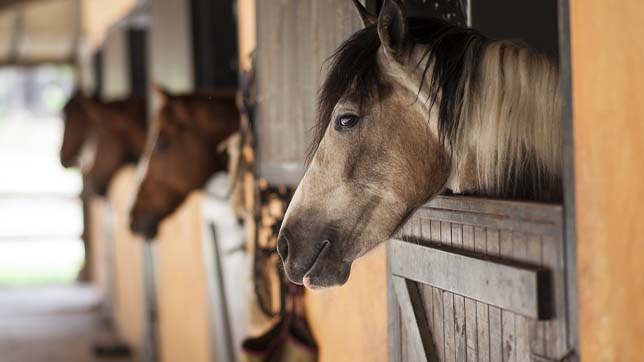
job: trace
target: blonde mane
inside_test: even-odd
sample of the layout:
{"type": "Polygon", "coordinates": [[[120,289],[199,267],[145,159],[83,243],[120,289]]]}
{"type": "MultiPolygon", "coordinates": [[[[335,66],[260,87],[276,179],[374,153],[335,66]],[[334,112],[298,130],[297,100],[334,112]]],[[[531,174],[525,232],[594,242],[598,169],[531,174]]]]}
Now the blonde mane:
{"type": "Polygon", "coordinates": [[[561,171],[561,101],[557,66],[545,55],[536,53],[527,47],[504,41],[494,41],[486,46],[478,73],[479,79],[473,82],[467,76],[459,124],[453,156],[458,169],[469,159],[475,163],[476,175],[475,193],[495,196],[516,194],[529,177],[529,190],[521,190],[540,198],[550,199],[556,197],[561,171]]]}

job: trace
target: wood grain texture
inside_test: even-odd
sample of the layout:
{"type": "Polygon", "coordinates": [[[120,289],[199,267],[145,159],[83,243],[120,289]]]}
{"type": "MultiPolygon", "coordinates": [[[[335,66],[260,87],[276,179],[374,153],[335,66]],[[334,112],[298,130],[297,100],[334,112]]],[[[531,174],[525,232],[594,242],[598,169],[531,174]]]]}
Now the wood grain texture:
{"type": "MultiPolygon", "coordinates": [[[[567,354],[565,284],[563,269],[565,256],[563,250],[562,208],[557,205],[536,204],[461,197],[439,197],[419,209],[388,245],[390,273],[420,282],[425,308],[429,312],[427,318],[441,361],[502,361],[559,360],[567,354]],[[450,285],[462,278],[473,281],[485,274],[474,266],[482,261],[494,268],[504,265],[540,271],[543,283],[543,300],[537,303],[542,321],[513,311],[505,304],[509,298],[502,298],[504,302],[488,300],[459,290],[455,293],[450,285]],[[453,269],[443,265],[459,255],[474,258],[469,262],[453,269]],[[438,258],[429,257],[426,253],[438,250],[445,254],[438,258]],[[413,251],[400,253],[399,245],[413,251]]],[[[404,345],[410,341],[403,338],[400,350],[408,352],[417,347],[404,345]]],[[[480,282],[492,294],[497,294],[493,285],[480,282]]]]}
{"type": "MultiPolygon", "coordinates": [[[[313,333],[319,346],[319,362],[361,361],[368,362],[387,361],[387,302],[386,271],[386,249],[384,244],[354,263],[349,280],[343,287],[319,291],[307,291],[305,298],[307,318],[313,333]]],[[[405,320],[401,323],[409,323],[405,320]]]]}
{"type": "MultiPolygon", "coordinates": [[[[490,303],[534,318],[538,318],[540,285],[539,271],[528,268],[501,264],[497,262],[459,254],[434,248],[420,246],[415,244],[394,239],[390,241],[390,255],[393,259],[390,263],[391,267],[390,272],[395,275],[401,276],[486,303],[490,303]],[[424,264],[424,268],[417,267],[424,264]]],[[[481,312],[484,319],[487,324],[487,306],[481,312]]],[[[434,303],[442,303],[442,297],[434,296],[434,303]]]]}
{"type": "Polygon", "coordinates": [[[141,238],[131,234],[129,227],[129,199],[136,175],[135,168],[130,166],[122,169],[115,176],[110,186],[109,199],[112,206],[114,235],[114,319],[119,336],[134,350],[135,354],[141,354],[145,342],[144,335],[146,333],[145,316],[144,286],[142,276],[143,267],[142,242],[141,238]]]}
{"type": "Polygon", "coordinates": [[[300,178],[305,154],[313,134],[309,131],[314,125],[316,113],[316,95],[326,75],[327,70],[325,60],[332,55],[336,48],[354,32],[363,27],[351,1],[342,0],[308,1],[294,0],[263,0],[257,2],[258,110],[258,140],[259,168],[261,176],[275,183],[285,182],[292,183],[300,178]],[[288,165],[279,173],[270,172],[270,164],[288,165]]]}
{"type": "Polygon", "coordinates": [[[637,0],[611,2],[599,0],[570,0],[570,11],[573,93],[574,136],[578,261],[578,278],[581,354],[583,361],[634,361],[642,359],[644,334],[644,274],[642,270],[642,238],[644,234],[644,225],[641,208],[644,203],[644,188],[641,183],[644,172],[644,132],[642,92],[644,81],[644,41],[642,26],[644,15],[644,2],[637,0]]]}
{"type": "Polygon", "coordinates": [[[157,240],[156,286],[159,330],[159,342],[161,361],[169,362],[182,360],[198,362],[210,362],[212,358],[211,333],[206,270],[203,264],[203,238],[201,222],[202,218],[201,214],[203,198],[203,194],[199,192],[192,194],[174,214],[161,223],[157,240]]]}

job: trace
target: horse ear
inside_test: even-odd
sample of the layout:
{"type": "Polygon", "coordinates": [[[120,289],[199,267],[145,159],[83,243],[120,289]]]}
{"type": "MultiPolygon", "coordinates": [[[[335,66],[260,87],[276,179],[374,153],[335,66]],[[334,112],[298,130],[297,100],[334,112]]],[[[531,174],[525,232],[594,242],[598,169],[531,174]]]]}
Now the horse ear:
{"type": "Polygon", "coordinates": [[[354,5],[358,13],[362,20],[364,27],[368,27],[377,23],[378,19],[377,17],[370,14],[366,8],[361,4],[359,0],[353,0],[354,5]]]}
{"type": "Polygon", "coordinates": [[[386,55],[398,61],[401,55],[407,50],[409,45],[407,20],[405,7],[400,0],[385,0],[378,19],[378,33],[382,44],[385,50],[386,55]]]}
{"type": "Polygon", "coordinates": [[[186,124],[190,124],[192,121],[192,116],[188,106],[183,99],[177,97],[173,98],[168,98],[166,101],[170,106],[174,115],[179,122],[186,124]]]}
{"type": "Polygon", "coordinates": [[[169,91],[163,87],[158,84],[155,83],[152,87],[153,88],[153,92],[158,96],[161,101],[165,101],[170,98],[171,98],[171,95],[169,91]]]}

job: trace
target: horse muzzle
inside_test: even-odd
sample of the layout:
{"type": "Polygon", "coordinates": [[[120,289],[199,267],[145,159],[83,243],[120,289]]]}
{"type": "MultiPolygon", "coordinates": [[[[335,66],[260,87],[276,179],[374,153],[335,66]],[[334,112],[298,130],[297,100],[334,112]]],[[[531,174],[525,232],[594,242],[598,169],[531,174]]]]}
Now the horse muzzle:
{"type": "Polygon", "coordinates": [[[351,263],[347,263],[342,260],[337,243],[327,236],[314,239],[298,237],[284,228],[280,232],[277,245],[277,250],[283,263],[286,274],[290,281],[296,284],[303,285],[309,289],[320,289],[343,285],[348,279],[350,273],[351,263]]]}

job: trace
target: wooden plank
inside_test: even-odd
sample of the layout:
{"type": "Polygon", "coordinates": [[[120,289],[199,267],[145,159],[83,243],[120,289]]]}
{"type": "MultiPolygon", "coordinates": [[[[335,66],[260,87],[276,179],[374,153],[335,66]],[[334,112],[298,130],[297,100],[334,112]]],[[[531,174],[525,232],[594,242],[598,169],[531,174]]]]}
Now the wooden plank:
{"type": "Polygon", "coordinates": [[[422,208],[417,211],[418,216],[439,221],[453,222],[478,226],[483,227],[490,227],[513,231],[540,234],[556,235],[561,232],[561,225],[552,223],[544,223],[540,221],[530,221],[518,219],[513,219],[507,216],[503,216],[488,214],[457,211],[429,208],[422,208]]]}
{"type": "Polygon", "coordinates": [[[558,225],[562,225],[562,209],[561,205],[527,202],[511,201],[461,196],[437,196],[422,207],[455,211],[461,211],[469,213],[475,213],[493,215],[522,221],[558,225]]]}
{"type": "MultiPolygon", "coordinates": [[[[476,301],[468,298],[464,298],[465,318],[466,358],[467,362],[478,362],[478,355],[477,351],[478,347],[477,338],[477,326],[476,305],[476,301]]],[[[474,230],[472,226],[466,225],[462,225],[462,244],[464,249],[469,250],[474,250],[474,230]]]]}
{"type": "Polygon", "coordinates": [[[441,225],[440,221],[432,220],[430,222],[431,241],[436,242],[440,242],[441,240],[441,225]]]}
{"type": "Polygon", "coordinates": [[[409,355],[404,357],[411,361],[428,362],[428,356],[434,356],[436,352],[432,350],[431,335],[424,313],[422,309],[422,302],[417,288],[414,283],[410,283],[403,278],[394,276],[392,280],[397,299],[401,310],[401,319],[407,321],[402,325],[405,330],[405,335],[408,339],[405,347],[409,355]]]}
{"type": "Polygon", "coordinates": [[[432,332],[436,348],[436,352],[439,361],[445,361],[445,343],[444,320],[444,309],[442,291],[437,288],[432,288],[433,296],[433,310],[434,316],[432,332]]]}
{"type": "MultiPolygon", "coordinates": [[[[481,362],[490,362],[490,337],[489,314],[489,308],[487,304],[478,300],[476,304],[477,320],[477,324],[478,360],[481,362]]],[[[482,227],[474,227],[474,235],[475,249],[478,253],[485,254],[487,253],[487,240],[486,229],[482,227]]]]}
{"type": "MultiPolygon", "coordinates": [[[[465,323],[465,300],[463,296],[458,295],[454,295],[454,325],[455,334],[454,338],[456,361],[459,362],[464,362],[466,359],[466,354],[465,323]]],[[[452,224],[452,247],[459,249],[463,247],[463,227],[459,224],[452,224]]]]}
{"type": "Polygon", "coordinates": [[[444,357],[443,361],[450,362],[456,361],[456,350],[455,335],[456,331],[454,303],[454,296],[448,292],[443,292],[444,325],[444,357]]]}
{"type": "Polygon", "coordinates": [[[464,303],[465,309],[466,345],[466,362],[477,362],[478,360],[477,324],[476,301],[465,297],[464,303]]]}
{"type": "MultiPolygon", "coordinates": [[[[544,328],[543,323],[535,320],[529,320],[531,348],[531,353],[539,355],[545,355],[545,347],[544,328]]],[[[530,234],[527,237],[527,258],[536,265],[542,265],[542,245],[540,235],[530,234]]]]}
{"type": "MultiPolygon", "coordinates": [[[[516,357],[517,361],[529,361],[531,357],[530,350],[530,328],[528,318],[522,315],[515,315],[515,331],[516,341],[515,345],[516,351],[516,357]]],[[[530,261],[527,257],[527,239],[525,234],[514,232],[512,236],[513,240],[513,255],[514,259],[522,261],[530,261]]]]}
{"type": "MultiPolygon", "coordinates": [[[[502,324],[501,309],[495,306],[489,306],[490,350],[490,361],[502,361],[502,324]]],[[[488,255],[496,256],[500,256],[500,242],[499,231],[494,229],[486,229],[487,251],[488,255]]]]}
{"type": "MultiPolygon", "coordinates": [[[[515,327],[515,315],[510,311],[502,310],[501,314],[502,322],[502,362],[516,362],[516,346],[515,327]]],[[[500,242],[499,240],[500,248],[499,252],[502,258],[511,258],[513,255],[513,245],[512,232],[503,230],[499,234],[500,242]]]]}
{"type": "Polygon", "coordinates": [[[393,274],[407,278],[480,301],[498,306],[534,318],[538,318],[539,282],[540,270],[504,264],[422,246],[393,239],[391,243],[392,259],[391,270],[393,274]],[[419,269],[417,265],[426,265],[419,269]]]}
{"type": "MultiPolygon", "coordinates": [[[[455,331],[454,308],[454,295],[449,292],[443,292],[443,306],[444,314],[443,318],[444,328],[444,357],[443,361],[447,361],[451,362],[456,360],[455,331]]],[[[452,227],[451,223],[445,222],[441,222],[441,240],[444,245],[452,247],[452,227]]]]}

